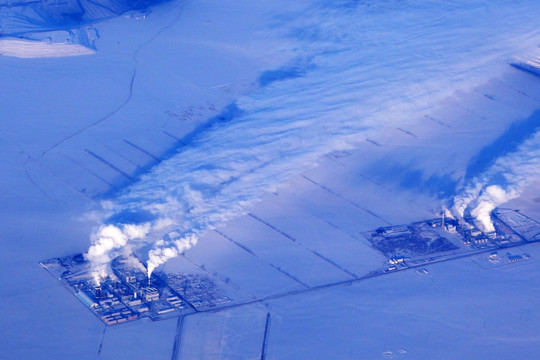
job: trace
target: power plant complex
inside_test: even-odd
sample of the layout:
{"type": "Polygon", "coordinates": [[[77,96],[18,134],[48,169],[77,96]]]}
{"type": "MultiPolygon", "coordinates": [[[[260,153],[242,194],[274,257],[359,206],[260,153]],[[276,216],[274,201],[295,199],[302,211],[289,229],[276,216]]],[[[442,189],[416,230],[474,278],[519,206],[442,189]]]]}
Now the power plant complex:
{"type": "MultiPolygon", "coordinates": [[[[224,283],[219,286],[205,273],[196,274],[153,272],[149,279],[147,271],[141,264],[137,265],[120,255],[110,263],[110,273],[97,285],[91,262],[81,254],[70,256],[42,261],[41,266],[57,279],[96,316],[107,325],[114,325],[141,319],[153,321],[242,304],[243,300],[235,301],[227,295],[224,283]]],[[[483,268],[509,265],[533,259],[518,247],[528,243],[540,242],[540,224],[516,210],[497,209],[490,214],[495,231],[485,232],[479,229],[472,218],[458,220],[444,216],[404,225],[383,227],[362,234],[387,260],[380,268],[357,280],[415,268],[420,275],[428,272],[423,266],[438,262],[467,257],[483,268]]],[[[247,302],[255,302],[265,300],[252,298],[247,302]]]]}

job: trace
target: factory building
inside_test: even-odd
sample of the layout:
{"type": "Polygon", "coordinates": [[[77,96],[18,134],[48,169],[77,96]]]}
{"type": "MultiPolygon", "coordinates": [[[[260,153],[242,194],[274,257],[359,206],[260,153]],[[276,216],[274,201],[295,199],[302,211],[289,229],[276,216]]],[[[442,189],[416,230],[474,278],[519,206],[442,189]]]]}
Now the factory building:
{"type": "Polygon", "coordinates": [[[91,299],[89,295],[82,291],[78,291],[76,295],[86,306],[93,308],[97,306],[99,305],[92,299],[91,299]]]}
{"type": "Polygon", "coordinates": [[[410,229],[405,225],[398,225],[396,226],[388,227],[384,228],[380,228],[376,230],[377,233],[386,237],[397,237],[406,235],[410,235],[411,233],[410,229]]]}
{"type": "Polygon", "coordinates": [[[155,301],[159,299],[159,293],[157,289],[153,287],[147,287],[143,289],[145,295],[144,296],[146,301],[148,302],[155,301]]]}

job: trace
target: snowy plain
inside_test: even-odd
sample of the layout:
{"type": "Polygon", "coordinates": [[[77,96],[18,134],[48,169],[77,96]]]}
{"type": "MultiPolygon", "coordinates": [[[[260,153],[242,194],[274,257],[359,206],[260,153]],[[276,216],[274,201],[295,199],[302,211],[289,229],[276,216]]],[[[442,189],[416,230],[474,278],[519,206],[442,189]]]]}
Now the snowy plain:
{"type": "MultiPolygon", "coordinates": [[[[536,21],[540,11],[534,1],[363,1],[236,2],[229,1],[168,1],[153,8],[86,24],[64,36],[89,50],[87,55],[53,58],[0,56],[1,231],[0,346],[7,359],[56,358],[101,359],[385,359],[535,358],[540,350],[537,299],[540,292],[537,261],[486,270],[467,259],[428,266],[426,275],[408,271],[361,281],[357,278],[385,265],[386,259],[360,235],[381,226],[431,218],[476,177],[491,173],[491,164],[513,153],[538,170],[535,152],[519,152],[539,127],[540,78],[509,66],[513,60],[538,56],[540,33],[536,21]],[[229,290],[238,307],[157,322],[137,322],[107,328],[37,264],[40,260],[87,251],[92,230],[106,217],[120,218],[128,211],[141,208],[160,209],[158,215],[173,219],[173,229],[199,229],[199,244],[165,264],[163,271],[204,271],[229,290]],[[527,130],[516,145],[504,136],[518,123],[527,130]],[[82,33],[98,34],[91,48],[82,33]]],[[[518,196],[507,204],[540,221],[537,174],[524,168],[518,196]]],[[[25,41],[59,41],[61,28],[45,35],[28,31],[25,41]]],[[[132,245],[143,259],[150,243],[143,241],[132,245]]],[[[523,249],[538,258],[538,248],[532,245],[523,249]]],[[[154,241],[164,234],[148,236],[154,241]]]]}

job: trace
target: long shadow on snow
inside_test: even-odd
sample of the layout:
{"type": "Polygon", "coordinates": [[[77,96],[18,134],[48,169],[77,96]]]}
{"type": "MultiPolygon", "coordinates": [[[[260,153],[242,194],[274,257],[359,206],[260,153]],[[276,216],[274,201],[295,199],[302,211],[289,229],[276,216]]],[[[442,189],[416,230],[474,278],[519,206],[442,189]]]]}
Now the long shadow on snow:
{"type": "MultiPolygon", "coordinates": [[[[129,180],[121,177],[117,178],[108,191],[94,197],[96,199],[109,199],[116,196],[128,186],[138,181],[141,175],[147,173],[154,167],[166,160],[174,156],[181,156],[182,149],[196,141],[201,134],[211,130],[215,127],[231,121],[238,117],[242,116],[244,113],[234,102],[225,107],[221,113],[211,118],[206,122],[198,126],[191,132],[178,141],[167,151],[160,155],[158,159],[149,163],[145,166],[140,167],[136,172],[130,175],[133,180],[129,180]]],[[[140,222],[144,222],[149,214],[129,213],[116,215],[123,219],[127,219],[131,217],[140,222]]]]}
{"type": "Polygon", "coordinates": [[[529,118],[514,123],[498,138],[493,142],[485,147],[475,156],[470,160],[466,171],[465,180],[471,180],[484,172],[495,163],[497,159],[510,153],[515,152],[520,145],[540,130],[540,110],[536,110],[529,118]]]}
{"type": "Polygon", "coordinates": [[[409,190],[430,195],[440,199],[447,199],[455,195],[459,179],[452,173],[437,174],[431,173],[430,175],[427,171],[419,169],[413,165],[407,165],[399,164],[391,160],[381,161],[369,167],[367,171],[371,179],[380,184],[389,184],[403,190],[409,190]]]}

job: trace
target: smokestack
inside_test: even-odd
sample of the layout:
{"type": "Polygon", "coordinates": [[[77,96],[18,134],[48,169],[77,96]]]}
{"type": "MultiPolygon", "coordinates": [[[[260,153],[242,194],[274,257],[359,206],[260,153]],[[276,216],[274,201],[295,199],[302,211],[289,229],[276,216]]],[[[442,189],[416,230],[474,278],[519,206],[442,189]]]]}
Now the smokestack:
{"type": "Polygon", "coordinates": [[[442,214],[442,225],[441,225],[444,229],[445,225],[445,212],[443,209],[442,214]]]}

